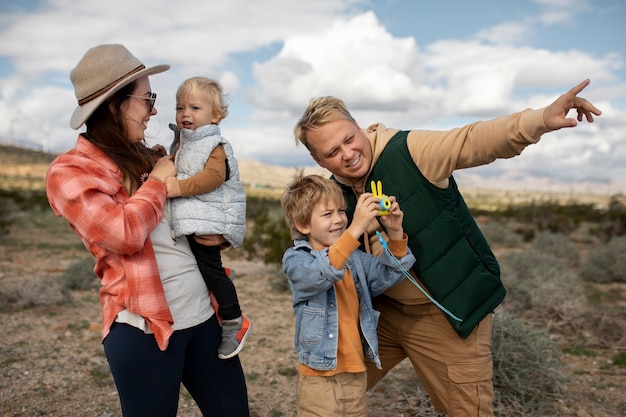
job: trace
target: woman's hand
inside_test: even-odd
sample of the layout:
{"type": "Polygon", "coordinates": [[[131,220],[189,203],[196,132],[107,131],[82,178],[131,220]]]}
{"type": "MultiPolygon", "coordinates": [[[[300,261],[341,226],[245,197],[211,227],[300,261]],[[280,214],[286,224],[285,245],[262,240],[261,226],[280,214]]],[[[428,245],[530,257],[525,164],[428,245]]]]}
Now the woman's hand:
{"type": "Polygon", "coordinates": [[[168,155],[159,159],[154,166],[151,172],[150,171],[150,176],[154,177],[165,183],[167,177],[176,176],[177,172],[177,169],[173,161],[173,156],[168,155]]]}

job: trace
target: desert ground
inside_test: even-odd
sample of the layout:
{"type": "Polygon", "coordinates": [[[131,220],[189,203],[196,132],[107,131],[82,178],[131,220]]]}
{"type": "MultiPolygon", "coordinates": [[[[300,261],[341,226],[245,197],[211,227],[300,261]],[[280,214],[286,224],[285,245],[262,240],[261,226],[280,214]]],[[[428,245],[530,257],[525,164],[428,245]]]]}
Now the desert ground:
{"type": "MultiPolygon", "coordinates": [[[[27,210],[11,210],[0,244],[0,417],[70,416],[120,417],[119,403],[100,340],[100,306],[96,289],[64,291],[60,280],[69,267],[90,256],[64,221],[55,217],[47,207],[33,207],[27,210]]],[[[224,251],[224,264],[236,270],[235,282],[244,312],[253,323],[254,330],[240,356],[246,377],[252,416],[261,417],[295,416],[296,361],[293,343],[293,314],[291,298],[279,265],[248,259],[236,250],[224,251]]],[[[612,366],[616,354],[626,351],[626,341],[607,338],[611,343],[594,342],[594,328],[603,323],[590,320],[590,328],[580,328],[575,331],[586,336],[586,349],[593,354],[578,354],[570,349],[560,359],[569,378],[565,391],[555,406],[555,415],[582,417],[626,417],[626,367],[612,366]]],[[[409,364],[405,361],[384,378],[369,395],[370,416],[437,417],[409,364]]],[[[13,154],[2,154],[0,161],[0,189],[41,189],[43,175],[49,159],[28,162],[13,154]]],[[[608,302],[602,307],[611,321],[615,333],[626,327],[626,285],[622,284],[589,285],[588,293],[608,302]]],[[[242,173],[251,172],[258,179],[265,175],[280,184],[292,171],[252,164],[242,168],[242,173]]],[[[183,387],[180,394],[179,417],[200,417],[198,409],[183,387]]],[[[556,332],[550,337],[565,348],[571,343],[563,332],[556,332]]]]}

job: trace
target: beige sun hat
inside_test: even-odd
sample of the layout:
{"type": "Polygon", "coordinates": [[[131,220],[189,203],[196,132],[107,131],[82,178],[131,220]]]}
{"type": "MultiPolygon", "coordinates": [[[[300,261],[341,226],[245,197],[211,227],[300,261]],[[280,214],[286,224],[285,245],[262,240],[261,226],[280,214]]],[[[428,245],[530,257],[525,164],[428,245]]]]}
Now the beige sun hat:
{"type": "Polygon", "coordinates": [[[121,44],[110,44],[108,45],[100,45],[89,49],[70,73],[70,78],[75,90],[75,95],[78,101],[78,106],[73,113],[69,125],[74,129],[79,129],[89,117],[106,99],[126,85],[144,76],[160,73],[170,69],[169,65],[158,65],[147,68],[121,44]]]}

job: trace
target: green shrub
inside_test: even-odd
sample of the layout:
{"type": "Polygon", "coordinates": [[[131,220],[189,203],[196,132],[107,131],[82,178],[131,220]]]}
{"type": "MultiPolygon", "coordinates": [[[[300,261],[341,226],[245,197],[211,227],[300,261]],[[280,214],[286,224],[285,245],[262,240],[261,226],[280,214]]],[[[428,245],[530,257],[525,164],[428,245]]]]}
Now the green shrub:
{"type": "Polygon", "coordinates": [[[560,397],[567,380],[563,366],[559,360],[560,356],[559,350],[546,331],[537,329],[529,325],[524,321],[515,318],[507,314],[495,314],[493,325],[492,350],[494,368],[493,380],[495,393],[494,409],[495,415],[508,416],[534,416],[549,415],[555,411],[553,405],[560,397]]]}
{"type": "Polygon", "coordinates": [[[526,204],[511,205],[505,209],[499,210],[494,215],[517,220],[522,224],[537,231],[548,230],[554,233],[560,232],[564,233],[568,233],[574,230],[583,220],[598,221],[602,214],[591,204],[584,204],[573,202],[567,204],[563,204],[556,201],[538,202],[532,201],[526,204]]]}
{"type": "Polygon", "coordinates": [[[612,364],[615,366],[622,367],[626,367],[626,352],[621,352],[615,356],[612,360],[612,364]]]}
{"type": "Polygon", "coordinates": [[[89,257],[78,261],[69,266],[59,278],[62,288],[67,291],[72,290],[90,290],[99,286],[99,281],[94,272],[95,260],[91,257],[89,257]]]}
{"type": "Polygon", "coordinates": [[[266,263],[281,263],[285,250],[293,244],[291,239],[290,232],[285,222],[279,200],[275,199],[252,197],[248,197],[248,221],[249,225],[246,238],[242,246],[243,250],[247,255],[249,259],[260,258],[266,263]]]}
{"type": "Polygon", "coordinates": [[[69,294],[61,286],[58,282],[46,280],[36,276],[29,276],[14,280],[3,280],[0,290],[0,312],[8,312],[17,311],[26,308],[41,306],[61,305],[70,301],[69,294]]]}
{"type": "Polygon", "coordinates": [[[606,243],[591,249],[586,260],[581,266],[579,274],[583,280],[597,283],[620,282],[626,282],[626,235],[613,239],[606,243]]]}
{"type": "Polygon", "coordinates": [[[9,204],[14,205],[17,209],[22,211],[31,210],[36,210],[49,209],[48,199],[44,190],[8,190],[0,189],[0,201],[2,202],[2,206],[9,207],[9,204]]]}
{"type": "Polygon", "coordinates": [[[626,197],[622,194],[612,195],[607,208],[599,223],[599,228],[601,233],[605,239],[607,241],[614,237],[626,234],[626,197]]]}
{"type": "Polygon", "coordinates": [[[490,245],[494,247],[513,248],[522,246],[523,242],[523,237],[513,231],[502,222],[495,220],[487,220],[485,221],[479,221],[478,224],[490,245]]]}
{"type": "Polygon", "coordinates": [[[533,318],[544,322],[556,318],[561,319],[575,315],[584,310],[587,306],[583,293],[582,283],[578,275],[569,270],[566,261],[548,253],[541,252],[534,248],[530,248],[522,251],[509,253],[501,257],[502,279],[507,290],[507,295],[502,306],[505,310],[518,317],[533,318]]]}
{"type": "Polygon", "coordinates": [[[8,234],[11,221],[10,217],[12,212],[21,211],[38,210],[49,209],[49,204],[44,190],[6,190],[0,188],[0,236],[8,234]]]}
{"type": "Polygon", "coordinates": [[[593,235],[607,241],[613,236],[618,236],[626,233],[626,208],[624,203],[626,199],[623,195],[619,194],[611,197],[607,208],[602,208],[590,203],[578,203],[574,201],[560,202],[555,200],[547,201],[531,201],[523,203],[511,204],[505,207],[492,210],[485,209],[471,208],[472,214],[476,216],[484,215],[494,219],[511,220],[516,223],[515,230],[526,241],[530,241],[538,231],[549,231],[555,233],[571,234],[584,222],[591,223],[595,225],[590,231],[593,235]]]}
{"type": "Polygon", "coordinates": [[[576,267],[578,264],[580,259],[580,255],[579,251],[572,241],[565,235],[554,233],[547,231],[541,231],[536,233],[532,242],[533,248],[542,253],[552,255],[564,261],[568,267],[576,267]]]}

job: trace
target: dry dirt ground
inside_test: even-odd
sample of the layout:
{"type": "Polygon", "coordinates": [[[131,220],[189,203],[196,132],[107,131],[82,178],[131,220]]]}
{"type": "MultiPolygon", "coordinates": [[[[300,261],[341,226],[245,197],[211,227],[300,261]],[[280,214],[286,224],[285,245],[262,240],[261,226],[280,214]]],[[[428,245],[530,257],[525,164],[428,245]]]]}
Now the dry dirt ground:
{"type": "MultiPolygon", "coordinates": [[[[10,307],[11,311],[0,312],[0,417],[33,416],[74,416],[121,417],[116,390],[104,356],[100,338],[100,306],[96,290],[72,292],[67,302],[60,290],[60,278],[69,266],[89,255],[63,220],[55,218],[48,209],[34,215],[30,212],[19,213],[14,216],[9,230],[0,243],[0,310],[10,307]]],[[[285,290],[282,273],[277,267],[226,256],[224,264],[235,269],[239,297],[245,312],[253,322],[254,330],[240,356],[248,384],[249,400],[252,416],[294,416],[296,365],[293,344],[293,315],[290,293],[285,290]]],[[[407,389],[407,397],[374,402],[374,409],[383,405],[386,410],[410,410],[415,389],[407,389]]],[[[189,394],[182,388],[178,415],[182,417],[201,416],[189,394]]],[[[407,369],[406,376],[397,380],[415,385],[413,375],[407,369]]],[[[384,383],[375,396],[383,397],[386,393],[384,383]]],[[[392,415],[403,415],[403,411],[390,411],[392,415]]],[[[373,415],[390,415],[380,410],[373,415]]]]}
{"type": "MultiPolygon", "coordinates": [[[[88,255],[65,223],[44,210],[34,217],[28,214],[18,215],[0,244],[0,302],[14,307],[15,311],[0,313],[0,417],[35,416],[61,416],[120,417],[116,391],[110,375],[100,340],[100,308],[96,291],[76,291],[71,294],[71,301],[58,304],[62,299],[58,286],[59,277],[70,264],[88,255]]],[[[237,274],[236,283],[245,312],[253,322],[254,330],[240,356],[247,379],[251,412],[253,416],[273,417],[294,415],[296,366],[293,344],[293,317],[289,291],[280,290],[283,278],[278,267],[231,257],[226,259],[225,264],[234,268],[237,274]]],[[[566,355],[562,358],[573,376],[564,398],[558,406],[563,416],[589,417],[611,417],[626,416],[626,373],[623,368],[606,366],[616,351],[607,349],[598,351],[598,356],[566,355]]],[[[370,393],[370,415],[375,416],[435,416],[409,365],[404,361],[370,393]]],[[[183,388],[178,415],[184,417],[200,416],[198,409],[183,388]]],[[[625,287],[612,287],[611,292],[623,291],[625,287]]],[[[615,299],[625,300],[623,292],[615,299]]]]}
{"type": "MultiPolygon", "coordinates": [[[[67,267],[89,255],[63,220],[55,218],[47,206],[41,212],[13,213],[9,230],[4,234],[0,230],[0,417],[70,416],[121,417],[117,395],[104,355],[100,339],[100,307],[96,291],[76,291],[67,296],[60,291],[60,279],[67,267]]],[[[278,268],[242,259],[233,252],[226,251],[225,264],[236,269],[236,284],[244,311],[253,322],[254,330],[240,356],[247,380],[251,413],[253,417],[294,417],[296,364],[293,342],[293,315],[289,293],[278,268]]],[[[590,417],[626,417],[626,368],[611,365],[611,359],[626,349],[623,340],[616,344],[594,346],[592,355],[564,355],[562,359],[571,377],[562,400],[556,405],[561,416],[590,417]]],[[[370,394],[370,416],[435,417],[427,397],[422,391],[409,364],[404,361],[382,380],[370,394]]],[[[21,151],[0,147],[0,175],[4,188],[41,189],[43,175],[51,159],[51,155],[38,155],[35,162],[21,151]]],[[[293,170],[277,171],[264,166],[240,164],[243,177],[255,178],[265,187],[276,186],[272,181],[284,182],[293,170]]],[[[622,312],[626,311],[626,285],[596,287],[597,294],[622,312]]],[[[198,409],[183,388],[180,398],[179,417],[201,416],[198,409]]]]}

